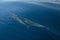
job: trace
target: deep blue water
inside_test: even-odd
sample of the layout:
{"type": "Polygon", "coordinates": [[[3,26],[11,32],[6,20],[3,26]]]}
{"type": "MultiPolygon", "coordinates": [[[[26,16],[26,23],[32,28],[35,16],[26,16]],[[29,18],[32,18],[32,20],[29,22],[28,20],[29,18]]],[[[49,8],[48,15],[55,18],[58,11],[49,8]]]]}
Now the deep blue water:
{"type": "Polygon", "coordinates": [[[48,3],[42,3],[46,5],[44,6],[51,6],[55,8],[48,7],[46,7],[39,5],[32,4],[19,2],[8,2],[10,3],[6,2],[8,3],[1,3],[0,6],[0,22],[2,21],[5,23],[2,24],[0,23],[0,36],[0,40],[60,40],[60,10],[56,8],[60,7],[60,5],[56,4],[48,3]],[[22,19],[25,18],[27,18],[41,24],[45,26],[51,28],[49,30],[45,30],[45,29],[31,26],[27,31],[26,27],[22,24],[21,24],[15,20],[11,18],[10,17],[11,14],[15,14],[19,16],[20,17],[22,17],[22,19]],[[55,7],[55,6],[56,6],[57,7],[55,7]]]}

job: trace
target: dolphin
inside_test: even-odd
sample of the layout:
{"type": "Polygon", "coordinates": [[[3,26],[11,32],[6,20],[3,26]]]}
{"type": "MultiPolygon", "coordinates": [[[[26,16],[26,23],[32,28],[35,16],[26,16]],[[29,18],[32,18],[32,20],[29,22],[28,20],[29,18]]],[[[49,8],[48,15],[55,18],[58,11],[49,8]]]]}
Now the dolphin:
{"type": "Polygon", "coordinates": [[[30,26],[39,27],[47,29],[49,29],[49,28],[38,23],[32,21],[26,18],[23,18],[23,20],[15,14],[11,14],[13,15],[11,17],[20,23],[26,26],[27,30],[28,28],[29,30],[30,26]]]}
{"type": "Polygon", "coordinates": [[[29,25],[28,25],[25,23],[24,22],[22,19],[15,14],[11,14],[13,15],[11,17],[20,23],[26,26],[27,29],[29,29],[29,25]]]}
{"type": "Polygon", "coordinates": [[[32,21],[26,18],[24,18],[24,22],[27,24],[31,25],[32,26],[39,27],[47,29],[49,29],[49,28],[45,26],[38,23],[32,21]]]}

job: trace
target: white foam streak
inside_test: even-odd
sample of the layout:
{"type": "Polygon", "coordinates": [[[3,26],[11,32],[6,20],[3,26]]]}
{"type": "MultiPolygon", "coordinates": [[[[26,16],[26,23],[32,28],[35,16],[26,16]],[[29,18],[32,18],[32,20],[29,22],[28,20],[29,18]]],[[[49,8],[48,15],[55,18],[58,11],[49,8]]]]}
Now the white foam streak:
{"type": "Polygon", "coordinates": [[[44,2],[55,3],[59,3],[60,5],[60,0],[0,0],[6,2],[18,1],[19,3],[19,1],[22,2],[27,2],[30,3],[28,2],[33,3],[40,2],[44,2]]]}

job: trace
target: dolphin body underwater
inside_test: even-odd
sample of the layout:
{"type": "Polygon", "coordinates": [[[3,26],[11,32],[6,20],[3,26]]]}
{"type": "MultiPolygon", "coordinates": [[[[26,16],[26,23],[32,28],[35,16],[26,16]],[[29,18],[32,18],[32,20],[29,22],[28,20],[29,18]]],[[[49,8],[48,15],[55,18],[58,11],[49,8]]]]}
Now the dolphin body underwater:
{"type": "Polygon", "coordinates": [[[16,15],[14,14],[13,13],[11,17],[20,23],[26,26],[26,29],[27,27],[29,30],[29,26],[33,26],[40,27],[44,28],[48,30],[48,28],[40,24],[34,22],[26,18],[23,18],[23,20],[16,15]]]}
{"type": "Polygon", "coordinates": [[[35,4],[20,2],[6,2],[4,3],[0,3],[0,40],[60,40],[60,5],[58,4],[50,3],[46,3],[44,2],[38,4],[40,5],[35,4]],[[26,30],[27,29],[29,30],[26,30]]]}

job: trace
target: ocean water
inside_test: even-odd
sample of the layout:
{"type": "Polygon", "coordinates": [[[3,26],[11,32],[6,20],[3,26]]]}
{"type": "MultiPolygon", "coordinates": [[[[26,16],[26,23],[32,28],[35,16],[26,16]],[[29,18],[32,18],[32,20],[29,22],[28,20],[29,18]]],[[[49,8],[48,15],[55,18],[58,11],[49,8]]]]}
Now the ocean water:
{"type": "Polygon", "coordinates": [[[0,3],[0,40],[60,40],[60,8],[59,10],[60,6],[59,4],[47,3],[40,3],[45,5],[40,5],[28,3],[18,2],[7,2],[5,3],[0,3]],[[12,14],[16,14],[17,16],[23,20],[23,18],[26,18],[31,20],[35,22],[45,26],[49,28],[48,30],[47,30],[43,28],[31,26],[30,27],[29,29],[25,28],[27,27],[25,26],[12,18],[11,16],[12,14]]]}

